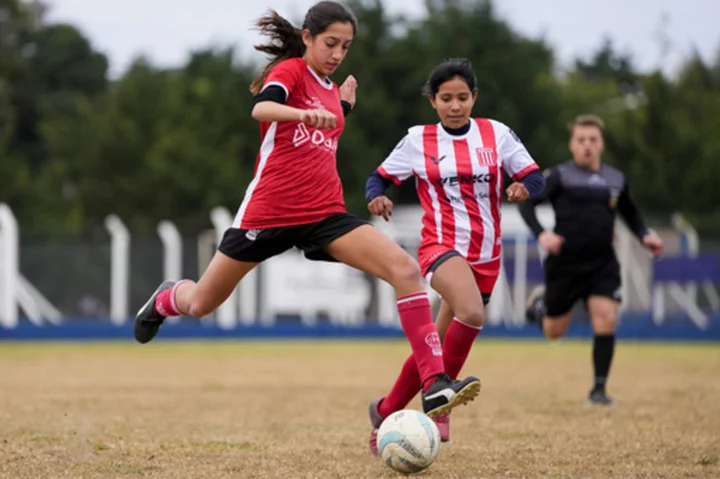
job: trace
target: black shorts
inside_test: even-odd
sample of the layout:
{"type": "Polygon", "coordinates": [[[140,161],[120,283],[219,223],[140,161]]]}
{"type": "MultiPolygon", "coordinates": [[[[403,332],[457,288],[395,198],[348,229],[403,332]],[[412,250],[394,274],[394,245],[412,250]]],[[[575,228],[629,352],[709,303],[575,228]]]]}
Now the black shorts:
{"type": "Polygon", "coordinates": [[[324,251],[325,247],[334,240],[363,225],[370,223],[354,215],[347,213],[339,213],[315,223],[291,226],[262,229],[248,229],[229,228],[224,234],[218,249],[223,254],[238,261],[249,262],[262,262],[270,258],[281,254],[294,247],[301,249],[309,260],[334,262],[338,261],[324,251]]]}
{"type": "Polygon", "coordinates": [[[579,300],[586,302],[590,296],[602,296],[621,302],[621,279],[620,266],[614,253],[602,255],[594,258],[578,258],[550,255],[545,259],[545,276],[546,282],[544,299],[547,315],[551,317],[561,316],[571,311],[575,303],[579,300]]]}

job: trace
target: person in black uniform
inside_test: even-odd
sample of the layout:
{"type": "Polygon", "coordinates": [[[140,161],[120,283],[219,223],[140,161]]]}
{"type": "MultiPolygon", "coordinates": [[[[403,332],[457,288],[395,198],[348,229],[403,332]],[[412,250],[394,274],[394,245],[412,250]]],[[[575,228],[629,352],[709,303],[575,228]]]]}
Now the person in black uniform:
{"type": "Polygon", "coordinates": [[[624,176],[620,171],[602,163],[604,122],[596,115],[580,115],[569,125],[570,135],[569,147],[574,159],[546,171],[546,186],[543,193],[519,205],[520,213],[542,247],[548,254],[544,264],[545,285],[534,289],[528,300],[527,318],[529,322],[539,322],[546,338],[557,339],[564,335],[569,325],[572,307],[579,300],[583,300],[589,313],[594,333],[593,346],[594,384],[589,394],[588,403],[611,406],[616,402],[606,394],[606,383],[615,348],[615,329],[621,295],[620,267],[613,246],[615,216],[618,211],[637,238],[656,257],[661,256],[663,245],[661,239],[647,230],[642,217],[632,197],[624,176]],[[554,231],[546,231],[536,218],[535,207],[543,201],[549,201],[554,209],[556,220],[554,231]]]}

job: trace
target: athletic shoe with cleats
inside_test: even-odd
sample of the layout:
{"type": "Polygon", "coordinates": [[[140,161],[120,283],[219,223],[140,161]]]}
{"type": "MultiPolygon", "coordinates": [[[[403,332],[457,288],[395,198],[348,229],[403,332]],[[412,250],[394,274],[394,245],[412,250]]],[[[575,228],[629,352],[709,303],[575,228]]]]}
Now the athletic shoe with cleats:
{"type": "Polygon", "coordinates": [[[526,303],[526,319],[528,323],[542,323],[542,319],[545,314],[544,298],[545,286],[541,284],[535,287],[531,292],[526,303]]]}
{"type": "Polygon", "coordinates": [[[155,337],[166,317],[159,314],[156,310],[155,305],[155,301],[158,294],[173,287],[176,282],[170,281],[165,281],[158,287],[150,298],[137,313],[134,324],[134,334],[135,338],[138,342],[143,344],[149,342],[155,337]]]}
{"type": "Polygon", "coordinates": [[[372,427],[370,436],[369,445],[371,451],[374,455],[378,455],[377,436],[378,430],[384,419],[380,414],[378,408],[381,399],[376,399],[370,403],[369,408],[369,415],[372,427]]]}
{"type": "Polygon", "coordinates": [[[612,398],[608,396],[604,390],[597,389],[590,392],[587,402],[591,405],[611,406],[615,406],[617,405],[616,401],[612,398]]]}
{"type": "Polygon", "coordinates": [[[428,416],[434,419],[440,415],[449,413],[456,407],[467,403],[473,400],[479,394],[481,387],[481,383],[479,379],[471,376],[461,380],[453,380],[446,374],[442,374],[437,376],[435,380],[429,387],[427,391],[422,393],[422,404],[424,413],[428,416]]]}
{"type": "Polygon", "coordinates": [[[440,434],[441,442],[450,442],[450,414],[440,414],[440,415],[433,419],[433,420],[438,428],[440,434]]]}

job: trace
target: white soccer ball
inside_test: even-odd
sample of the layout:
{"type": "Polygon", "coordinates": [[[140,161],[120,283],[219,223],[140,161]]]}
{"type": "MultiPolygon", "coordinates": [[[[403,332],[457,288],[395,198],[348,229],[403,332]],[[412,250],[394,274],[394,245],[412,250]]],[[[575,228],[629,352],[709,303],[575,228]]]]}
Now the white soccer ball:
{"type": "Polygon", "coordinates": [[[434,421],[421,412],[414,410],[402,410],[389,415],[380,426],[377,436],[378,451],[382,459],[389,467],[398,472],[407,474],[421,471],[429,467],[438,456],[441,442],[439,431],[434,421]]]}

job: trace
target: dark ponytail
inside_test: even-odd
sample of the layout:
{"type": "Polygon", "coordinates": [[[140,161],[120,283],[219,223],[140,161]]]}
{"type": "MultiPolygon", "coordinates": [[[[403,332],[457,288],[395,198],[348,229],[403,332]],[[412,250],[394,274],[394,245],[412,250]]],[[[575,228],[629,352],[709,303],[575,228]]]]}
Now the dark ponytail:
{"type": "Polygon", "coordinates": [[[255,78],[250,87],[250,91],[255,95],[259,94],[265,79],[272,68],[280,62],[286,59],[303,56],[306,48],[302,39],[302,30],[295,27],[287,20],[281,16],[274,10],[270,10],[267,15],[260,18],[256,23],[256,25],[260,32],[270,38],[270,42],[260,45],[254,45],[255,50],[263,52],[271,56],[271,61],[264,67],[262,72],[259,76],[255,78]]]}
{"type": "Polygon", "coordinates": [[[302,36],[303,29],[307,29],[313,38],[326,31],[328,27],[334,23],[350,23],[355,34],[357,27],[357,21],[352,11],[338,2],[326,0],[317,3],[308,10],[301,29],[296,28],[287,20],[281,16],[275,11],[271,10],[257,21],[256,25],[260,32],[270,38],[270,42],[263,45],[255,45],[255,49],[271,56],[270,62],[264,67],[262,73],[251,83],[250,90],[254,95],[259,93],[270,70],[281,61],[292,58],[303,57],[306,49],[302,36]]]}

